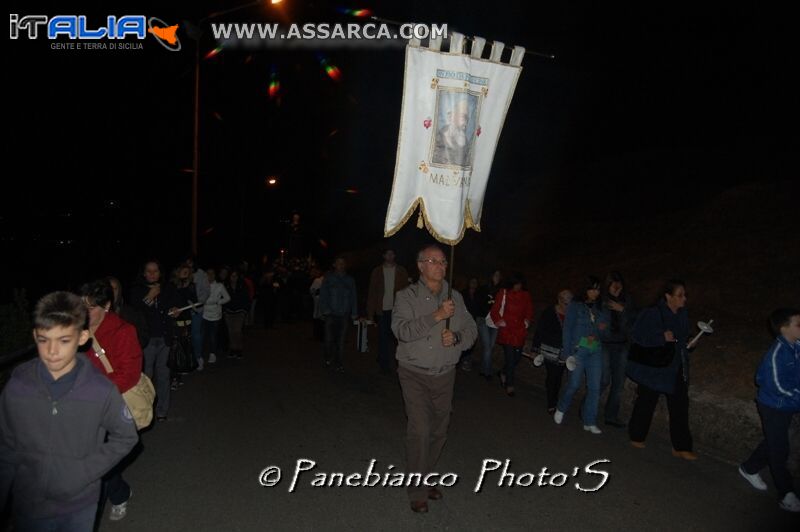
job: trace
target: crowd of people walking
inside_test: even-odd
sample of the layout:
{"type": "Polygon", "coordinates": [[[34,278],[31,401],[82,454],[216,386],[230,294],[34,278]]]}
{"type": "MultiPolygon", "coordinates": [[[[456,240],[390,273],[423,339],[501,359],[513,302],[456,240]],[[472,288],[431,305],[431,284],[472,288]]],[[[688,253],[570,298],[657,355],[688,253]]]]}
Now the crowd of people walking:
{"type": "MultiPolygon", "coordinates": [[[[446,441],[456,374],[479,368],[478,375],[490,383],[496,378],[506,397],[516,397],[516,371],[523,356],[544,361],[547,410],[556,424],[565,423],[578,392],[585,390],[579,414],[585,432],[602,435],[601,427],[626,428],[631,447],[644,448],[659,396],[666,396],[673,456],[696,461],[689,416],[690,358],[698,338],[690,340],[686,283],[669,279],[653,305],[637,306],[620,272],[609,272],[604,279],[589,275],[580,290],[560,289],[554,302],[537,314],[523,274],[493,271],[484,283],[472,277],[461,294],[445,280],[447,261],[441,249],[432,244],[421,249],[416,258],[418,279],[398,263],[394,249],[383,250],[381,263],[370,272],[364,314],[360,313],[357,285],[344,256],[337,256],[327,272],[310,258],[269,261],[266,255],[255,269],[246,262],[202,268],[191,256],[166,272],[158,260],[146,260],[127,294],[117,276],[92,280],[82,285],[77,294],[56,291],[40,299],[34,313],[34,331],[39,357],[16,368],[0,400],[0,497],[5,501],[13,486],[16,522],[21,531],[63,526],[88,531],[108,500],[111,520],[124,519],[133,490],[122,475],[136,455],[137,431],[168,421],[171,395],[182,388],[185,374],[204,371],[225,355],[236,363],[249,355],[243,336],[257,321],[268,330],[278,322],[313,321],[313,337],[320,342],[323,367],[335,372],[345,372],[347,335],[352,323],[377,324],[378,346],[375,361],[382,374],[398,376],[407,414],[406,455],[408,472],[424,474],[433,470],[446,441]],[[46,462],[57,468],[63,480],[53,498],[41,503],[41,490],[23,468],[40,468],[46,462]],[[63,458],[51,459],[42,440],[43,404],[57,422],[51,429],[64,446],[63,458]],[[143,423],[128,396],[152,382],[154,400],[148,419],[143,423]],[[630,419],[621,417],[621,401],[627,379],[637,385],[630,419]],[[86,456],[86,468],[78,475],[68,456],[86,456]],[[502,364],[494,364],[494,345],[502,348],[502,364]],[[84,434],[103,435],[98,439],[79,437],[78,417],[84,434]],[[78,487],[74,476],[91,477],[78,487]]],[[[800,512],[800,505],[787,469],[789,423],[800,408],[800,310],[778,308],[770,318],[776,339],[758,367],[758,408],[766,437],[738,471],[756,490],[768,489],[759,471],[769,465],[783,510],[800,512]]],[[[436,487],[409,486],[411,511],[428,512],[428,501],[444,497],[436,487]]]]}

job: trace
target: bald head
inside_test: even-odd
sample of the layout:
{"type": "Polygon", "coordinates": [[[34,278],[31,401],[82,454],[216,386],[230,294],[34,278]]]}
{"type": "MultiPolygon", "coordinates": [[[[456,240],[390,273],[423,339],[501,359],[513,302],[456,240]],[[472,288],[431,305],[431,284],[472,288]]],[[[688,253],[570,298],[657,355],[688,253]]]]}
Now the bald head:
{"type": "Polygon", "coordinates": [[[421,249],[420,249],[417,255],[417,261],[423,260],[428,257],[429,252],[434,251],[438,251],[444,257],[444,253],[438,245],[434,244],[431,244],[421,249]]]}

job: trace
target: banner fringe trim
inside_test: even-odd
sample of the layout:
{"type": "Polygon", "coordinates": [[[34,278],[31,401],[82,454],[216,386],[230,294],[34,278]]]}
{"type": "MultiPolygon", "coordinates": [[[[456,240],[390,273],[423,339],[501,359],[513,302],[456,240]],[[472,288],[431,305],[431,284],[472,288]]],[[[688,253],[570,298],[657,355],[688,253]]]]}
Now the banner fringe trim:
{"type": "Polygon", "coordinates": [[[419,206],[419,215],[428,231],[438,242],[449,245],[457,245],[463,238],[467,229],[472,229],[477,232],[481,232],[480,224],[474,221],[469,204],[469,202],[465,202],[464,215],[464,221],[458,235],[455,239],[448,239],[437,232],[429,221],[424,201],[422,197],[417,197],[401,220],[392,228],[385,230],[384,237],[388,238],[396,234],[411,218],[419,206]]]}

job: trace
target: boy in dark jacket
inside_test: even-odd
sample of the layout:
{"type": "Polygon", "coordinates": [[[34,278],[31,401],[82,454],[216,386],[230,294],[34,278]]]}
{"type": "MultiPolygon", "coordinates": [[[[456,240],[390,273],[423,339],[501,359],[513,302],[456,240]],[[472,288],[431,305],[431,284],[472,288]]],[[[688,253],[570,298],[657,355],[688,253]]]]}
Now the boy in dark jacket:
{"type": "Polygon", "coordinates": [[[762,422],[765,438],[747,460],[739,468],[740,474],[756,489],[765,491],[768,487],[759,474],[760,470],[769,465],[778,495],[780,508],[792,512],[800,512],[800,501],[793,489],[791,475],[786,466],[790,450],[788,433],[793,416],[800,411],[800,309],[778,309],[770,315],[770,324],[777,338],[764,356],[757,371],[756,380],[758,387],[757,406],[762,422]]]}
{"type": "Polygon", "coordinates": [[[92,531],[100,493],[101,477],[131,451],[138,439],[133,418],[114,384],[94,368],[77,349],[90,338],[86,325],[86,309],[79,297],[68,292],[55,292],[43,297],[35,308],[33,334],[40,357],[16,367],[0,398],[0,505],[4,506],[13,487],[15,530],[42,529],[92,531]]]}

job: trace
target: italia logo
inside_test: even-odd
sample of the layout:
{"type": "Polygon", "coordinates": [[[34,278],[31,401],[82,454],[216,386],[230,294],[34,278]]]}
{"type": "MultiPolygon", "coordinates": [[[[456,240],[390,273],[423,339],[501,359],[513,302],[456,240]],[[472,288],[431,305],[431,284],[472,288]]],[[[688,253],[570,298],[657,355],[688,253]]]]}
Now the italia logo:
{"type": "Polygon", "coordinates": [[[104,39],[121,40],[131,37],[145,41],[149,32],[161,46],[170,51],[179,51],[182,46],[177,35],[178,25],[169,25],[157,17],[147,17],[140,15],[106,16],[105,25],[93,26],[89,24],[85,15],[61,15],[50,17],[43,15],[33,15],[21,16],[17,14],[10,14],[10,39],[19,39],[21,34],[26,34],[28,39],[34,40],[39,38],[40,29],[44,30],[47,39],[54,40],[60,37],[65,37],[69,40],[100,40],[104,39]]]}
{"type": "Polygon", "coordinates": [[[181,48],[181,44],[176,34],[179,27],[176,23],[176,25],[169,26],[161,20],[155,17],[151,17],[148,21],[148,33],[151,33],[164,48],[170,51],[179,51],[181,48]]]}

